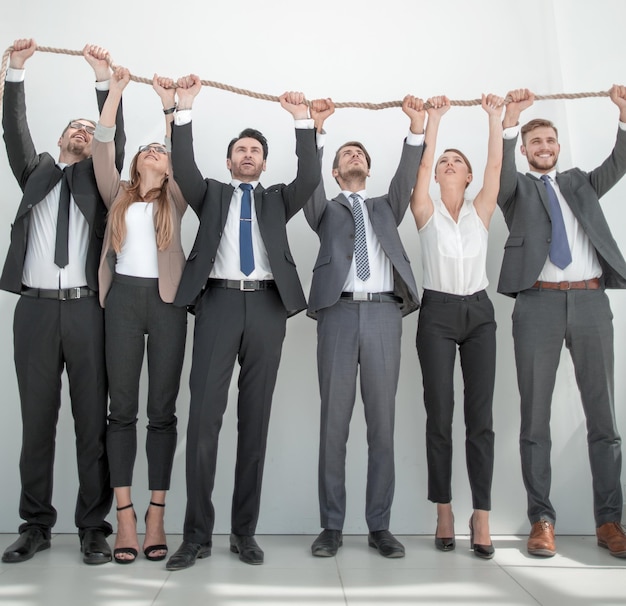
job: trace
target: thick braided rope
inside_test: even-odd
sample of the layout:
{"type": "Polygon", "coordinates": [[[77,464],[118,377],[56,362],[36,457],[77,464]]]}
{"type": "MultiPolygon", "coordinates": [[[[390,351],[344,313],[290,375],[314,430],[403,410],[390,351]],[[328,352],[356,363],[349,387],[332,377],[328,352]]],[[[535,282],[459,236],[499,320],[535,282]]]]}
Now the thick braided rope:
{"type": "MultiPolygon", "coordinates": [[[[279,102],[279,96],[265,94],[232,86],[218,82],[207,80],[201,80],[202,85],[261,100],[279,102]]],[[[380,110],[402,106],[402,100],[377,103],[355,102],[336,102],[335,107],[339,109],[344,108],[356,108],[372,110],[380,110]]],[[[605,97],[609,96],[608,90],[598,92],[566,93],[543,95],[535,95],[535,100],[546,100],[577,99],[595,97],[605,97]]],[[[3,97],[7,66],[12,47],[9,47],[3,54],[0,70],[0,109],[3,97]]],[[[78,56],[82,56],[82,51],[38,46],[37,51],[78,56]]],[[[450,100],[451,106],[458,106],[465,107],[481,105],[481,99],[471,99],[469,100],[450,100]]],[[[152,85],[152,79],[136,76],[131,74],[130,79],[136,82],[152,85]]],[[[115,67],[114,63],[110,60],[111,68],[115,67]]],[[[428,104],[424,104],[427,110],[428,104]]]]}

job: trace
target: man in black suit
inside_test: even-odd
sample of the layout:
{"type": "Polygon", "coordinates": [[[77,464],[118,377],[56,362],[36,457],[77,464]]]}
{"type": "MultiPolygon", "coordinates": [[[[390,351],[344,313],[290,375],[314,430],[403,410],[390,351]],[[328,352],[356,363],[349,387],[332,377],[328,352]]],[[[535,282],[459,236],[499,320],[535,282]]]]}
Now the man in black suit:
{"type": "Polygon", "coordinates": [[[550,451],[550,411],[555,378],[563,342],[570,351],[587,423],[588,445],[593,483],[595,524],[598,545],[608,549],[613,556],[626,558],[626,536],[620,522],[622,513],[621,468],[621,442],[615,420],[613,330],[611,309],[604,288],[626,288],[626,264],[611,233],[598,201],[626,172],[626,86],[612,86],[609,97],[618,108],[620,122],[615,145],[609,157],[598,167],[588,173],[576,168],[561,172],[555,171],[560,149],[556,127],[547,120],[533,120],[521,128],[522,140],[521,152],[526,157],[530,171],[524,174],[515,171],[515,153],[519,115],[534,102],[534,95],[526,89],[510,91],[504,121],[504,152],[498,201],[510,232],[505,248],[498,291],[516,298],[513,316],[513,333],[521,408],[520,447],[523,477],[528,499],[528,516],[532,526],[526,549],[531,555],[549,557],[556,553],[554,530],[556,513],[549,497],[551,478],[550,451]]]}
{"type": "MultiPolygon", "coordinates": [[[[100,564],[111,560],[111,552],[106,539],[112,528],[105,520],[112,500],[105,446],[107,384],[104,357],[103,315],[97,299],[97,272],[107,211],[98,193],[91,158],[91,144],[95,123],[84,118],[69,121],[58,142],[60,150],[58,163],[49,153],[37,154],[27,125],[24,86],[24,63],[37,50],[33,39],[16,40],[11,53],[5,88],[2,120],[9,163],[24,194],[12,227],[11,242],[0,281],[0,288],[20,295],[14,315],[14,356],[20,394],[23,428],[23,438],[20,465],[21,482],[20,515],[26,522],[19,527],[20,537],[4,551],[2,562],[13,563],[29,560],[36,552],[49,548],[51,529],[56,521],[56,511],[52,505],[52,492],[56,426],[61,400],[60,390],[63,367],[67,370],[75,425],[79,487],[75,515],[85,564],[100,564]]],[[[87,45],[82,53],[96,74],[99,106],[104,103],[110,72],[105,49],[87,45]]],[[[117,166],[121,170],[125,138],[120,109],[117,122],[117,166]]]]}
{"type": "Polygon", "coordinates": [[[267,142],[260,132],[248,128],[230,142],[227,153],[227,166],[233,178],[229,184],[203,178],[195,163],[193,152],[190,108],[201,87],[198,76],[189,76],[178,81],[179,104],[172,136],[172,155],[174,176],[188,202],[200,219],[198,233],[183,274],[174,304],[195,306],[194,348],[190,381],[191,398],[187,436],[187,505],[182,545],[167,563],[167,570],[178,570],[192,566],[197,558],[207,557],[211,553],[214,512],[211,496],[214,483],[219,431],[228,398],[228,390],[235,360],[239,359],[238,441],[231,523],[230,548],[246,564],[262,564],[264,555],[254,538],[259,511],[262,476],[271,404],[288,317],[304,309],[306,302],[287,240],[286,223],[301,209],[320,181],[320,168],[317,160],[314,128],[302,93],[285,93],[280,98],[281,105],[296,119],[297,177],[288,185],[280,184],[265,188],[258,183],[267,158],[267,142]]]}

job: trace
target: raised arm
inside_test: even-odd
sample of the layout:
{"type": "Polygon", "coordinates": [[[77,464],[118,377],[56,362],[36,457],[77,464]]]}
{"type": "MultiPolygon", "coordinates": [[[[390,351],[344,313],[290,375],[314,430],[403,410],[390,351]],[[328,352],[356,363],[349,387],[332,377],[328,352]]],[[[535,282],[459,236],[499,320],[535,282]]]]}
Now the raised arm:
{"type": "Polygon", "coordinates": [[[116,119],[123,92],[130,80],[130,74],[127,68],[117,67],[111,76],[110,81],[109,91],[103,106],[92,145],[92,154],[94,171],[99,192],[106,206],[110,208],[118,194],[120,186],[120,175],[115,164],[115,145],[114,141],[116,130],[116,119]]]}
{"type": "MultiPolygon", "coordinates": [[[[207,187],[207,183],[203,177],[196,164],[194,156],[192,131],[191,126],[191,118],[181,124],[175,118],[175,123],[172,129],[172,151],[171,155],[174,177],[184,197],[199,217],[201,212],[207,187]]],[[[197,75],[192,74],[178,79],[176,92],[178,97],[177,113],[180,117],[181,112],[189,112],[192,108],[194,100],[200,91],[202,86],[200,79],[197,75]]]]}
{"type": "MultiPolygon", "coordinates": [[[[107,99],[111,75],[112,71],[110,67],[110,57],[109,52],[104,48],[96,45],[88,44],[83,49],[83,56],[87,62],[93,69],[96,80],[97,98],[99,111],[101,112],[107,99]]],[[[122,103],[120,99],[115,117],[115,126],[116,126],[114,138],[115,146],[115,165],[118,172],[121,172],[124,162],[126,138],[123,118],[122,103]]]]}
{"type": "MultiPolygon", "coordinates": [[[[497,201],[506,217],[512,209],[510,205],[514,202],[517,183],[517,174],[515,162],[515,142],[510,139],[503,138],[503,154],[502,167],[500,175],[500,184],[497,201]]],[[[506,96],[507,103],[504,117],[502,125],[505,129],[519,125],[519,119],[521,112],[534,104],[534,94],[528,89],[515,89],[508,92],[506,96]]]]}
{"type": "MultiPolygon", "coordinates": [[[[396,219],[398,226],[403,218],[409,205],[411,195],[415,180],[415,175],[424,149],[423,145],[411,145],[405,142],[400,162],[389,188],[388,200],[396,219]]],[[[423,99],[406,94],[402,103],[402,110],[410,119],[410,132],[414,135],[424,135],[425,112],[423,99]]]]}
{"type": "MultiPolygon", "coordinates": [[[[322,177],[312,195],[303,208],[305,216],[311,228],[317,231],[320,222],[326,209],[328,202],[325,191],[324,182],[323,178],[322,177]]],[[[318,137],[322,136],[326,134],[323,127],[327,118],[335,112],[335,103],[329,98],[324,99],[318,99],[311,101],[310,110],[311,117],[314,121],[315,129],[318,137]]],[[[319,146],[318,142],[317,156],[320,166],[321,172],[323,153],[323,146],[319,146]]]]}
{"type": "MultiPolygon", "coordinates": [[[[23,76],[13,81],[7,76],[3,100],[2,127],[10,166],[22,190],[24,189],[28,177],[37,165],[39,161],[27,123],[23,76]]],[[[36,42],[32,39],[19,39],[14,41],[9,60],[9,67],[13,70],[23,70],[26,62],[34,53],[37,48],[36,42]]]]}
{"type": "MultiPolygon", "coordinates": [[[[321,178],[320,163],[317,158],[317,151],[315,139],[315,129],[297,127],[296,132],[296,153],[298,161],[296,178],[285,188],[283,195],[287,220],[294,216],[306,203],[313,193],[321,178]]],[[[284,92],[279,98],[281,106],[292,115],[294,120],[307,120],[309,116],[309,111],[303,92],[284,92]]]]}
{"type": "Polygon", "coordinates": [[[504,105],[504,98],[491,94],[483,95],[481,105],[488,115],[489,126],[488,151],[482,186],[474,201],[474,206],[485,227],[489,228],[490,221],[497,204],[497,198],[500,186],[500,177],[503,153],[502,136],[503,131],[501,118],[504,105]]]}
{"type": "Polygon", "coordinates": [[[429,192],[431,179],[433,171],[437,137],[440,122],[442,117],[450,108],[450,101],[445,95],[428,98],[429,109],[427,110],[428,118],[425,131],[424,150],[417,173],[417,177],[410,204],[412,213],[416,222],[417,228],[421,229],[427,222],[433,214],[434,208],[429,192]]]}

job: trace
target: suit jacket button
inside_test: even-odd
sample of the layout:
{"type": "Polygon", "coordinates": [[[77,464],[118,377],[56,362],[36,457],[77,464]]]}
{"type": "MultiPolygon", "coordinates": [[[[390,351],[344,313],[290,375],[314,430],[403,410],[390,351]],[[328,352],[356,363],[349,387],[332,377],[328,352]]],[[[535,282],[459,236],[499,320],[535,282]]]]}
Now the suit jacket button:
{"type": "Polygon", "coordinates": [[[352,260],[353,256],[354,255],[347,255],[347,259],[350,260],[352,260]]]}
{"type": "Polygon", "coordinates": [[[211,258],[211,263],[215,263],[215,258],[211,258]]]}

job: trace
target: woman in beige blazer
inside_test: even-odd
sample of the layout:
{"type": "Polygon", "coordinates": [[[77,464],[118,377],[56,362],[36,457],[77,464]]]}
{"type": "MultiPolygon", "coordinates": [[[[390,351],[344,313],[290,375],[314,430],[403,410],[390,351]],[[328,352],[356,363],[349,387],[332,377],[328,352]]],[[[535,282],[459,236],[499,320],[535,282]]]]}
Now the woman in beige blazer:
{"type": "Polygon", "coordinates": [[[167,551],[163,521],[166,492],[169,488],[171,472],[177,438],[175,406],[180,381],[186,337],[186,309],[172,306],[185,263],[185,257],[181,245],[181,220],[187,205],[171,174],[168,146],[175,103],[175,89],[172,81],[155,76],[153,86],[163,102],[166,124],[166,146],[156,143],[141,146],[131,162],[129,181],[122,181],[114,163],[115,115],[129,78],[128,70],[117,67],[111,80],[111,88],[100,117],[93,143],[93,162],[99,191],[109,211],[98,275],[100,303],[105,309],[106,358],[110,398],[107,434],[107,452],[117,508],[117,533],[114,554],[115,561],[121,564],[133,563],[138,554],[136,517],[131,499],[132,476],[137,447],[136,425],[137,421],[139,383],[147,334],[148,368],[149,382],[147,412],[148,421],[146,447],[151,498],[145,517],[146,527],[143,550],[147,559],[157,561],[165,558],[167,551]]]}

